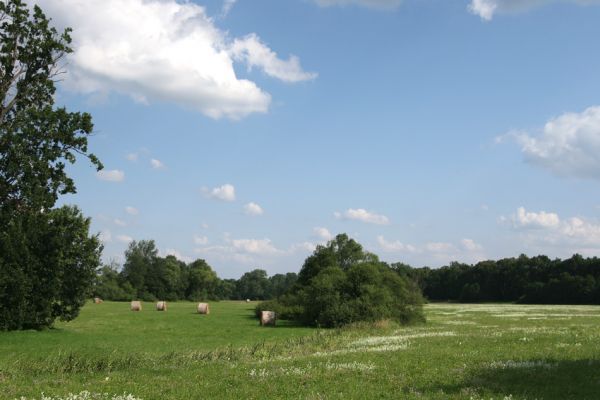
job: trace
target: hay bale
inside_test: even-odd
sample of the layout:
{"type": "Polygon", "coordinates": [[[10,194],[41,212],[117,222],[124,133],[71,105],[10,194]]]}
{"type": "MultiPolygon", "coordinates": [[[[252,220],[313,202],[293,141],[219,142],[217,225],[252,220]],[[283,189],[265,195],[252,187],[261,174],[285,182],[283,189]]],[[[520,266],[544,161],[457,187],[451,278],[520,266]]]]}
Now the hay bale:
{"type": "Polygon", "coordinates": [[[203,314],[206,315],[210,314],[210,308],[208,303],[199,303],[197,307],[197,310],[199,314],[203,314]]]}
{"type": "Polygon", "coordinates": [[[159,311],[167,311],[167,305],[166,301],[158,301],[156,304],[156,310],[159,311]]]}
{"type": "Polygon", "coordinates": [[[273,311],[262,311],[261,314],[260,325],[263,326],[275,326],[276,322],[276,313],[273,311]]]}
{"type": "Polygon", "coordinates": [[[246,299],[246,302],[249,303],[250,301],[250,299],[246,299]]]}
{"type": "Polygon", "coordinates": [[[142,309],[142,305],[140,301],[131,301],[131,311],[141,311],[142,309]]]}
{"type": "Polygon", "coordinates": [[[94,303],[96,304],[100,304],[104,301],[101,298],[97,297],[94,298],[94,303]]]}

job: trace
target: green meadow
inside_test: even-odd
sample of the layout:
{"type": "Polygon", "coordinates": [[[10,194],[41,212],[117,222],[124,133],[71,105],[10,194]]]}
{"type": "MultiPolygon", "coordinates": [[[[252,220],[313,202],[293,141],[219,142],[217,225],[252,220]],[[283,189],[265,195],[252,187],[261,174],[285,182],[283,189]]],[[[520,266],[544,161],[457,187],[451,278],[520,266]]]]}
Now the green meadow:
{"type": "Polygon", "coordinates": [[[169,303],[168,312],[157,312],[151,303],[144,303],[143,312],[130,312],[128,303],[87,304],[77,319],[69,323],[59,323],[52,330],[0,333],[0,395],[2,399],[42,399],[62,399],[74,392],[73,399],[103,399],[122,398],[151,400],[168,399],[386,399],[600,399],[600,306],[531,306],[500,304],[471,305],[455,304],[430,304],[426,306],[427,324],[404,327],[391,323],[365,324],[334,330],[303,328],[279,320],[276,328],[259,327],[253,315],[254,304],[242,302],[219,302],[211,304],[211,315],[196,315],[194,303],[169,303]]]}

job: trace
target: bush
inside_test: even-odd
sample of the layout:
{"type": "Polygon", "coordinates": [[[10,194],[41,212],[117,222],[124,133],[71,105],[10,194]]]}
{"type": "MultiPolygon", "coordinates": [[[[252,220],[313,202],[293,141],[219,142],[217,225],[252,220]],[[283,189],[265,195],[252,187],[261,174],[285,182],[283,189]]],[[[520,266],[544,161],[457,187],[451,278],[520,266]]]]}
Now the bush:
{"type": "Polygon", "coordinates": [[[261,311],[273,311],[276,313],[277,319],[290,320],[296,320],[302,312],[302,307],[297,305],[288,305],[279,300],[270,300],[259,303],[255,308],[255,314],[257,318],[261,318],[261,311]]]}
{"type": "Polygon", "coordinates": [[[415,283],[407,278],[398,274],[374,255],[363,251],[362,246],[342,233],[325,246],[318,246],[314,253],[307,258],[299,274],[298,281],[291,291],[274,302],[261,303],[257,308],[257,312],[270,306],[274,312],[277,306],[281,311],[307,325],[327,327],[336,327],[356,322],[372,322],[388,319],[403,323],[424,321],[422,310],[423,299],[419,289],[415,283]]]}

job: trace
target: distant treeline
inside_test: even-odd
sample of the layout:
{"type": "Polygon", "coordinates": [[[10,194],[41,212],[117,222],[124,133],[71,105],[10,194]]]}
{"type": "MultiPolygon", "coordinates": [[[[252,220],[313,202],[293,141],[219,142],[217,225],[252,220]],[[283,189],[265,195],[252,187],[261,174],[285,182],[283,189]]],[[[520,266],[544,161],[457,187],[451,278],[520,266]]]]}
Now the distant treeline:
{"type": "MultiPolygon", "coordinates": [[[[433,301],[479,302],[514,302],[536,304],[600,304],[600,258],[585,258],[577,254],[566,260],[552,259],[543,255],[532,257],[522,255],[516,258],[483,261],[473,265],[455,262],[440,268],[415,268],[403,263],[394,263],[389,266],[400,275],[415,281],[426,299],[433,301]]],[[[173,256],[159,257],[154,240],[131,242],[125,253],[125,262],[120,270],[114,266],[104,266],[99,272],[93,294],[107,300],[128,301],[132,299],[173,301],[178,300],[239,300],[243,299],[262,300],[276,299],[293,289],[298,280],[297,273],[277,274],[269,277],[264,269],[256,269],[246,273],[238,279],[221,279],[205,260],[199,259],[189,263],[184,263],[173,256]]]]}
{"type": "Polygon", "coordinates": [[[297,280],[297,273],[278,274],[268,277],[266,271],[259,269],[246,273],[239,279],[220,279],[205,260],[199,259],[189,263],[182,262],[173,256],[159,257],[154,241],[132,241],[125,253],[125,262],[120,270],[115,266],[103,266],[99,272],[94,287],[94,295],[106,300],[125,301],[139,299],[147,301],[164,300],[170,301],[183,300],[197,301],[202,300],[238,300],[242,299],[263,300],[277,297],[289,290],[297,280]]]}
{"type": "Polygon", "coordinates": [[[410,278],[417,282],[425,297],[431,301],[486,302],[514,302],[534,304],[600,304],[600,258],[585,258],[577,254],[566,260],[554,259],[542,255],[534,257],[520,256],[516,258],[506,258],[495,261],[484,261],[471,265],[455,262],[440,268],[413,268],[401,263],[391,265],[397,272],[410,278]]]}

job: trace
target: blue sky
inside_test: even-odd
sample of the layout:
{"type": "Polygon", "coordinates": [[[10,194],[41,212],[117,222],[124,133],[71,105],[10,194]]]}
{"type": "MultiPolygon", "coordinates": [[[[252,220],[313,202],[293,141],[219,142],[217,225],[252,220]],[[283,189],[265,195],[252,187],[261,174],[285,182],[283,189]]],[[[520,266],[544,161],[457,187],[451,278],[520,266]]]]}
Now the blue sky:
{"type": "Polygon", "coordinates": [[[271,273],[297,271],[314,246],[343,231],[388,262],[403,261],[415,266],[440,266],[453,260],[471,262],[526,253],[565,257],[575,252],[600,256],[600,92],[598,39],[600,35],[600,1],[470,0],[193,0],[39,0],[40,4],[59,26],[73,26],[74,47],[56,103],[92,113],[96,129],[89,148],[102,159],[106,169],[100,175],[82,159],[71,168],[79,193],[62,198],[61,202],[78,204],[93,220],[93,232],[102,232],[105,260],[121,261],[129,240],[154,239],[162,254],[175,254],[185,261],[204,257],[222,277],[236,277],[257,266],[271,273]]]}

